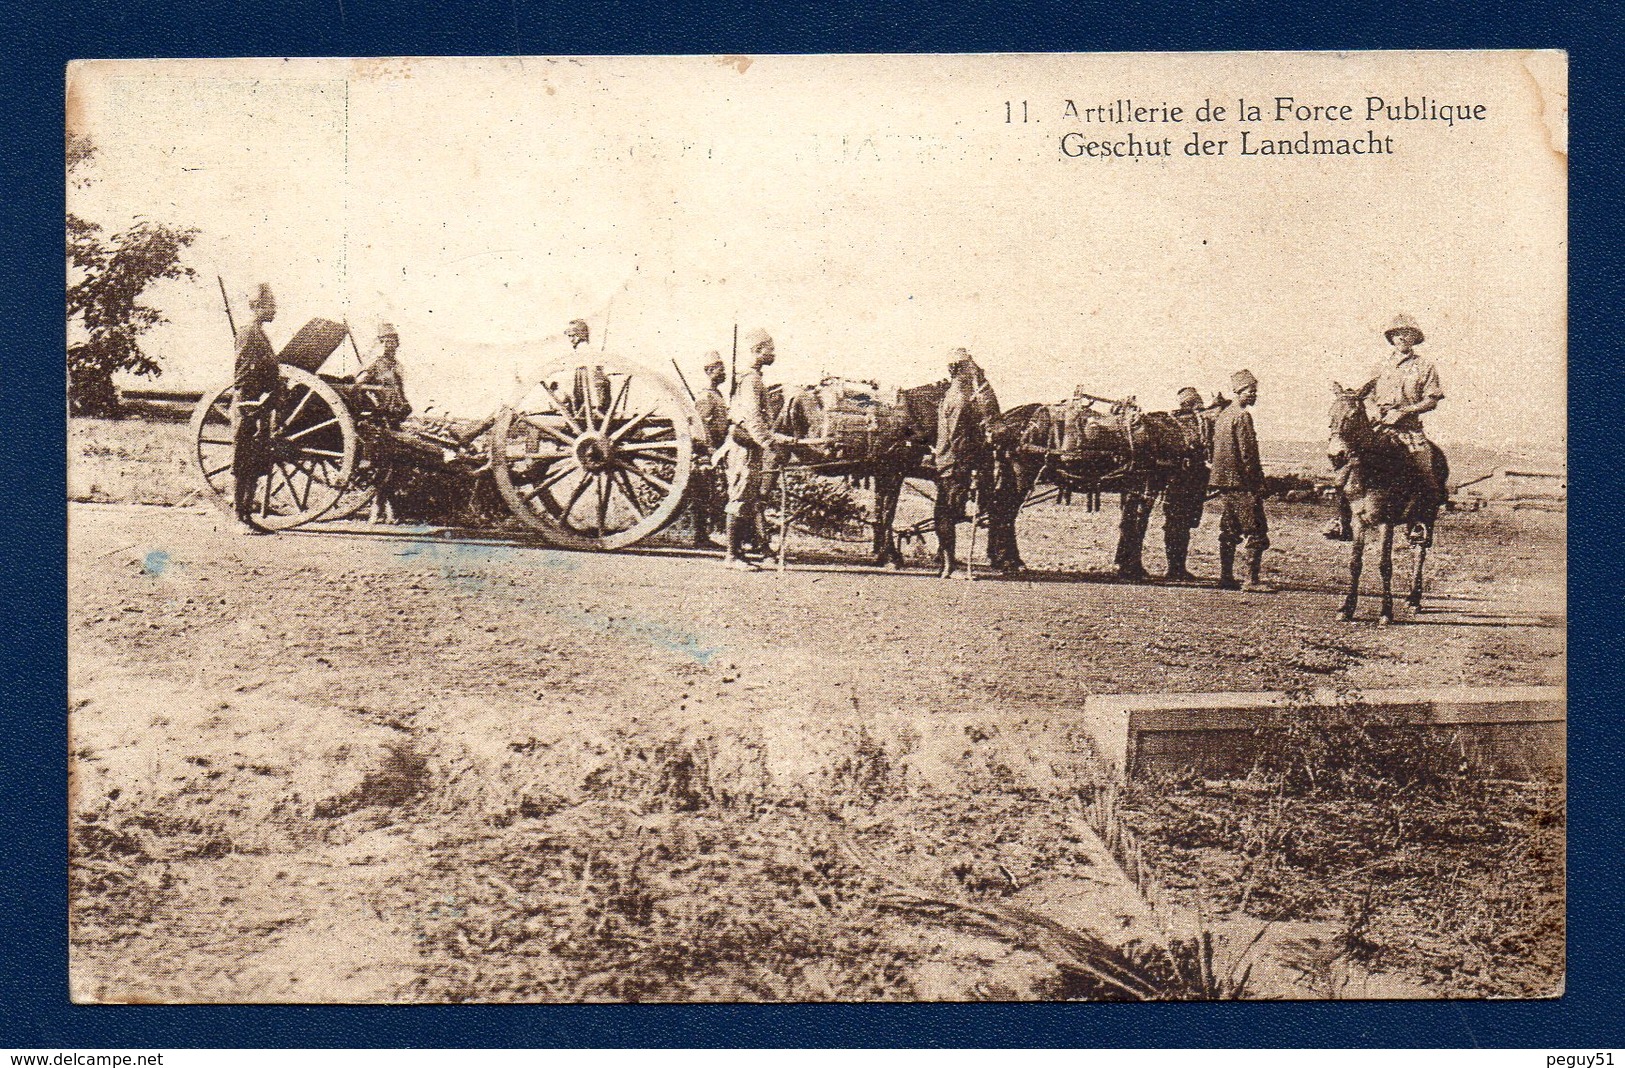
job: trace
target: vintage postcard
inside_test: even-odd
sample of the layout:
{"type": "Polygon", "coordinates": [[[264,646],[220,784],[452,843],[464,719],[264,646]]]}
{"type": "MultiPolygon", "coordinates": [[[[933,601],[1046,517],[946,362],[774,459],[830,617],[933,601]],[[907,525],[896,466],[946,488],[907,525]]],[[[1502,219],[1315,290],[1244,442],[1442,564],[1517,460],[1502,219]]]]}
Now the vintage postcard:
{"type": "Polygon", "coordinates": [[[1565,983],[1567,56],[1511,51],[1263,54],[879,55],[75,62],[66,73],[71,993],[79,1003],[805,1002],[1556,997],[1565,983]]]}

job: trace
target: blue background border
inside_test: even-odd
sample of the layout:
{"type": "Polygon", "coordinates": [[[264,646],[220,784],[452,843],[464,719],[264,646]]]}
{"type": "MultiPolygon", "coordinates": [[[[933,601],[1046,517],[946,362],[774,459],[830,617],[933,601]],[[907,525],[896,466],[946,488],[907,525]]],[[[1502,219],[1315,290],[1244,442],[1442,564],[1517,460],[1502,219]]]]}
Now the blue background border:
{"type": "Polygon", "coordinates": [[[188,1],[70,3],[51,11],[6,1],[0,75],[10,106],[0,134],[5,254],[0,260],[0,404],[10,600],[0,615],[7,670],[0,762],[0,881],[0,1047],[486,1046],[1470,1046],[1575,1049],[1620,1044],[1625,1009],[1619,849],[1619,567],[1613,518],[1619,503],[1614,317],[1620,302],[1620,5],[1415,4],[1255,4],[1188,14],[1172,2],[978,7],[963,0],[928,7],[888,0],[853,11],[788,2],[764,9],[736,0],[701,5],[639,0],[593,8],[468,2],[406,5],[369,0],[207,7],[188,1]],[[64,424],[62,414],[62,106],[64,65],[71,59],[163,56],[1025,51],[1299,49],[1565,47],[1571,54],[1571,612],[1571,801],[1568,996],[1537,1003],[1350,1003],[1346,1004],[684,1007],[73,1007],[66,998],[65,903],[64,424]]]}

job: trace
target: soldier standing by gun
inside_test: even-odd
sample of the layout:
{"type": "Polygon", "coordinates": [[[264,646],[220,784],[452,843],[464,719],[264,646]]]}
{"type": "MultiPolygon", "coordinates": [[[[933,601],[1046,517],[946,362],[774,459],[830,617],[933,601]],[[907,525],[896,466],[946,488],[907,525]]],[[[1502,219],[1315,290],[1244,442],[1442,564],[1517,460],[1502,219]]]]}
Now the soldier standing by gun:
{"type": "Polygon", "coordinates": [[[719,353],[713,350],[707,354],[704,369],[708,384],[695,398],[696,410],[704,437],[699,442],[701,453],[696,482],[696,494],[694,502],[695,548],[709,548],[711,531],[725,527],[719,471],[715,461],[717,453],[727,441],[729,425],[728,403],[720,388],[727,378],[727,368],[719,353]]]}
{"type": "Polygon", "coordinates": [[[744,338],[752,369],[739,378],[729,412],[731,424],[727,461],[728,502],[725,511],[727,542],[725,565],[736,570],[759,571],[758,567],[744,557],[743,543],[746,532],[753,519],[758,519],[764,466],[769,453],[776,445],[792,443],[794,439],[773,431],[768,419],[768,392],[762,376],[763,369],[775,361],[774,341],[764,330],[754,329],[744,338]]]}
{"type": "MultiPolygon", "coordinates": [[[[383,352],[356,376],[355,382],[369,399],[378,413],[392,429],[398,429],[413,410],[405,395],[403,374],[396,357],[400,342],[398,334],[392,324],[385,322],[380,324],[377,337],[383,352]]],[[[400,472],[393,465],[386,462],[378,466],[369,521],[393,523],[398,517],[395,499],[400,472]]]]}
{"type": "Polygon", "coordinates": [[[1163,531],[1167,565],[1166,582],[1192,582],[1197,580],[1187,569],[1188,550],[1192,530],[1200,525],[1210,476],[1208,457],[1212,444],[1213,413],[1205,408],[1202,396],[1194,387],[1187,386],[1178,391],[1179,406],[1172,414],[1179,423],[1191,448],[1184,467],[1168,484],[1163,503],[1163,531]]]}
{"type": "Polygon", "coordinates": [[[278,308],[269,285],[261,283],[248,303],[252,319],[235,337],[235,362],[232,412],[233,440],[234,512],[240,534],[250,535],[274,533],[254,522],[253,516],[257,485],[261,477],[270,478],[269,447],[270,424],[280,386],[280,372],[276,355],[263,329],[263,324],[274,320],[278,308]]]}

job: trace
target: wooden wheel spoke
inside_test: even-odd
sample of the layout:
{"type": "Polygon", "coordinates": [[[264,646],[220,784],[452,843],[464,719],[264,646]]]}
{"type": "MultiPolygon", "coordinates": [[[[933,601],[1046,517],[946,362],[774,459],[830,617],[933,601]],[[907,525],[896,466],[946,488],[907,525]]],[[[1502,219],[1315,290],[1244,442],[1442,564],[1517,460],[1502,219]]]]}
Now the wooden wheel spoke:
{"type": "Polygon", "coordinates": [[[235,443],[230,439],[219,439],[213,438],[201,437],[198,439],[200,444],[221,445],[231,445],[235,443]]]}
{"type": "Polygon", "coordinates": [[[612,475],[621,490],[640,517],[645,517],[651,513],[652,509],[645,509],[635,490],[627,473],[623,468],[617,467],[612,470],[612,475]]]}
{"type": "Polygon", "coordinates": [[[279,462],[278,468],[293,500],[299,511],[303,512],[308,509],[312,480],[308,474],[300,469],[297,464],[289,462],[279,462]],[[287,470],[290,465],[297,473],[305,475],[305,491],[302,495],[287,470]]]}
{"type": "Polygon", "coordinates": [[[618,445],[616,452],[624,454],[640,454],[652,452],[670,452],[675,454],[678,450],[678,443],[674,440],[656,441],[640,442],[629,445],[618,445]]]}
{"type": "Polygon", "coordinates": [[[599,429],[601,433],[608,433],[609,427],[614,415],[619,409],[626,396],[633,377],[627,374],[623,379],[609,406],[605,410],[599,429]]]}
{"type": "Polygon", "coordinates": [[[296,441],[313,433],[331,426],[338,425],[340,421],[336,415],[321,422],[297,432],[286,435],[284,440],[289,442],[296,441]]]}
{"type": "Polygon", "coordinates": [[[304,386],[304,393],[287,418],[285,424],[290,427],[294,424],[306,405],[314,394],[314,391],[304,386]]]}
{"type": "Polygon", "coordinates": [[[596,530],[601,538],[606,531],[609,500],[610,477],[608,471],[599,471],[595,477],[598,499],[596,518],[596,530]]]}
{"type": "Polygon", "coordinates": [[[229,460],[224,464],[212,469],[206,469],[204,473],[206,478],[211,479],[233,467],[233,461],[229,460]]]}
{"type": "Polygon", "coordinates": [[[581,481],[572,492],[560,515],[567,519],[571,511],[584,495],[588,486],[594,482],[594,476],[585,473],[581,481]]]}
{"type": "Polygon", "coordinates": [[[574,433],[578,436],[585,432],[583,426],[571,411],[568,405],[556,392],[551,384],[544,381],[541,384],[557,407],[559,412],[569,425],[574,433]]]}
{"type": "Polygon", "coordinates": [[[319,449],[308,446],[303,446],[298,450],[301,455],[306,456],[319,456],[321,457],[342,460],[345,454],[339,451],[319,449]]]}
{"type": "Polygon", "coordinates": [[[330,489],[338,488],[328,476],[327,465],[322,461],[312,461],[308,468],[296,460],[290,460],[289,463],[307,478],[307,500],[311,486],[308,484],[319,484],[330,489]]]}
{"type": "Polygon", "coordinates": [[[556,443],[568,447],[574,446],[574,439],[555,428],[537,421],[532,415],[522,413],[517,416],[518,420],[535,429],[539,432],[547,436],[556,443]]]}
{"type": "Polygon", "coordinates": [[[521,490],[522,496],[528,501],[532,501],[543,492],[560,482],[571,473],[580,470],[579,465],[571,461],[561,465],[557,470],[550,472],[545,476],[529,490],[521,490]]]}
{"type": "Polygon", "coordinates": [[[608,434],[610,440],[618,443],[645,420],[655,413],[651,410],[638,414],[613,432],[608,434]]]}
{"type": "Polygon", "coordinates": [[[673,488],[672,484],[646,472],[632,464],[622,464],[619,468],[637,477],[645,483],[659,492],[663,495],[669,494],[673,488]]]}

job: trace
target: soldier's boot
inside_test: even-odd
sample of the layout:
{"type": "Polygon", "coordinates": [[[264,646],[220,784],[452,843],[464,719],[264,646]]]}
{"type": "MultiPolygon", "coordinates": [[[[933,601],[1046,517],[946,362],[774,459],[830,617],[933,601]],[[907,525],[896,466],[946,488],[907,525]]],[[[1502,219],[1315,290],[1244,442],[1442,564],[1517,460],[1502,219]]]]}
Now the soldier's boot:
{"type": "Polygon", "coordinates": [[[1274,586],[1262,581],[1261,577],[1263,548],[1249,546],[1247,556],[1248,580],[1242,588],[1247,592],[1261,594],[1271,594],[1277,592],[1274,586]]]}
{"type": "Polygon", "coordinates": [[[707,548],[710,543],[710,527],[707,502],[698,499],[693,506],[693,516],[694,528],[693,547],[697,549],[707,548]]]}
{"type": "Polygon", "coordinates": [[[261,526],[255,521],[253,513],[257,479],[237,480],[233,490],[235,523],[235,533],[249,536],[271,534],[271,531],[261,526]]]}
{"type": "Polygon", "coordinates": [[[956,529],[954,524],[938,524],[937,535],[939,544],[938,561],[938,577],[949,578],[960,568],[955,559],[956,541],[956,529]]]}
{"type": "Polygon", "coordinates": [[[738,517],[729,514],[726,519],[726,529],[727,549],[724,558],[724,565],[733,570],[756,571],[761,569],[744,557],[742,544],[744,532],[743,525],[738,517]]]}
{"type": "Polygon", "coordinates": [[[1190,528],[1181,525],[1165,527],[1164,536],[1167,565],[1166,580],[1174,582],[1191,582],[1197,580],[1187,569],[1190,528]]]}
{"type": "Polygon", "coordinates": [[[1218,588],[1224,590],[1239,590],[1241,586],[1234,576],[1235,545],[1227,542],[1220,542],[1219,549],[1220,577],[1218,581],[1218,588]]]}

